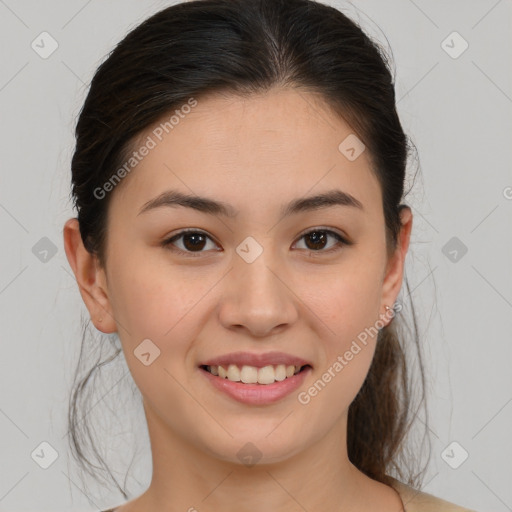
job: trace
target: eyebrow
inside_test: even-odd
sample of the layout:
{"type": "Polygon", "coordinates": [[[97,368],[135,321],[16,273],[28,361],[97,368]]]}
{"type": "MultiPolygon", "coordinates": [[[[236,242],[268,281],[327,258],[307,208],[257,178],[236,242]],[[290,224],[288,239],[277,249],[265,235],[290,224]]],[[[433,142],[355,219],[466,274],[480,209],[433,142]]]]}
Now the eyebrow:
{"type": "MultiPolygon", "coordinates": [[[[209,198],[196,195],[190,195],[174,190],[168,190],[145,203],[140,210],[138,215],[151,210],[162,207],[187,207],[207,214],[235,218],[239,212],[230,205],[226,203],[209,198]]],[[[362,203],[349,193],[334,189],[327,192],[308,197],[296,199],[281,207],[281,216],[284,217],[302,212],[326,208],[334,206],[346,206],[364,210],[362,203]]]]}

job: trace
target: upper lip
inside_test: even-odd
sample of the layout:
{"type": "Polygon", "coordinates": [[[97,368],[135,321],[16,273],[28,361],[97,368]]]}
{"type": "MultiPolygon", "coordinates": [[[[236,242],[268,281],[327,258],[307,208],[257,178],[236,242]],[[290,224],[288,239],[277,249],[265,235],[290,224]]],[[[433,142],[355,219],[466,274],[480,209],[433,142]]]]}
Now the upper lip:
{"type": "Polygon", "coordinates": [[[245,365],[249,366],[260,367],[271,365],[277,365],[281,364],[299,366],[311,365],[309,362],[299,357],[282,352],[270,352],[258,354],[246,352],[233,352],[233,353],[222,355],[208,360],[199,366],[221,366],[226,367],[230,364],[234,364],[240,367],[245,365]]]}

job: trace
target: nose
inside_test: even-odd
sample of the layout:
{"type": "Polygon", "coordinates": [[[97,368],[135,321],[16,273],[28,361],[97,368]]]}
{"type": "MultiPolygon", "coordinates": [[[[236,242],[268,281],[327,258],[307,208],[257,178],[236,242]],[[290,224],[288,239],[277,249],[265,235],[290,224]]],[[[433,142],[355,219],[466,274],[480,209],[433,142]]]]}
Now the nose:
{"type": "Polygon", "coordinates": [[[233,269],[229,274],[227,282],[223,291],[219,314],[220,320],[225,328],[233,330],[246,330],[252,337],[267,337],[293,324],[298,319],[297,297],[287,280],[287,275],[276,263],[272,263],[266,256],[266,250],[253,263],[248,263],[238,256],[235,257],[233,269]]]}

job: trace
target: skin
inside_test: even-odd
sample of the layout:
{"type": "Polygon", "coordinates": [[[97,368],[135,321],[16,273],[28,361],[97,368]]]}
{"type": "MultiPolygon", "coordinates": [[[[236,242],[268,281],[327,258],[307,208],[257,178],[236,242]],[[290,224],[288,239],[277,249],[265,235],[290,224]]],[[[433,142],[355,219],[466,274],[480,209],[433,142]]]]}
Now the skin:
{"type": "MultiPolygon", "coordinates": [[[[385,229],[380,186],[370,169],[368,150],[351,162],[337,148],[353,130],[313,93],[279,89],[244,98],[220,94],[202,99],[114,190],[108,218],[107,263],[105,269],[83,248],[76,219],[69,219],[64,228],[65,251],[95,327],[105,333],[118,332],[131,375],[142,394],[153,458],[153,479],[146,493],[116,509],[120,512],[169,511],[237,511],[272,510],[281,512],[322,510],[401,511],[402,503],[395,490],[365,476],[348,460],[346,442],[348,408],[365,380],[375,349],[376,337],[369,337],[367,345],[306,406],[297,401],[298,391],[306,390],[347,350],[357,335],[384,317],[386,305],[393,305],[400,291],[412,224],[411,209],[402,209],[402,228],[397,249],[390,255],[386,252],[385,229]],[[271,405],[257,406],[242,404],[220,393],[199,372],[198,365],[210,358],[237,350],[257,353],[278,350],[310,360],[313,370],[299,390],[271,405]],[[163,207],[137,215],[143,204],[170,188],[227,202],[240,212],[234,220],[181,207],[163,207]],[[355,196],[363,205],[364,211],[340,205],[279,218],[279,208],[290,200],[338,188],[355,196]],[[341,245],[339,251],[326,252],[338,242],[331,235],[323,248],[302,233],[320,227],[345,235],[354,245],[341,245]],[[160,243],[185,228],[196,228],[210,236],[197,251],[182,237],[166,248],[160,243]],[[249,265],[234,250],[249,235],[263,247],[263,253],[249,265]],[[135,348],[147,337],[162,351],[148,367],[134,355],[135,348]],[[249,441],[263,454],[252,468],[241,463],[236,453],[249,441]],[[171,248],[191,252],[199,257],[173,252],[171,248]]],[[[150,128],[139,140],[152,133],[150,128]]]]}

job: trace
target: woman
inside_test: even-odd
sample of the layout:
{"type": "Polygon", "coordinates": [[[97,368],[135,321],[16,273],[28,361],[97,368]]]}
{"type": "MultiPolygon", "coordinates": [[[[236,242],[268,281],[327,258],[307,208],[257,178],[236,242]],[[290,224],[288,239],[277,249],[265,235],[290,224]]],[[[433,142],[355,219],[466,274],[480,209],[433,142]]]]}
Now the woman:
{"type": "MultiPolygon", "coordinates": [[[[382,511],[467,510],[414,489],[412,474],[404,483],[388,474],[394,469],[402,476],[399,460],[409,425],[410,404],[405,359],[393,319],[402,306],[398,301],[412,226],[412,210],[402,203],[408,144],[396,112],[393,80],[380,50],[355,24],[337,10],[309,0],[198,0],[166,8],[131,31],[97,70],[78,121],[72,168],[72,191],[78,214],[63,229],[66,254],[95,327],[105,333],[117,333],[130,372],[142,396],[151,445],[153,468],[152,482],[144,494],[114,509],[118,512],[165,510],[335,510],[382,511]]],[[[75,432],[77,386],[72,403],[72,428],[75,432]]]]}

